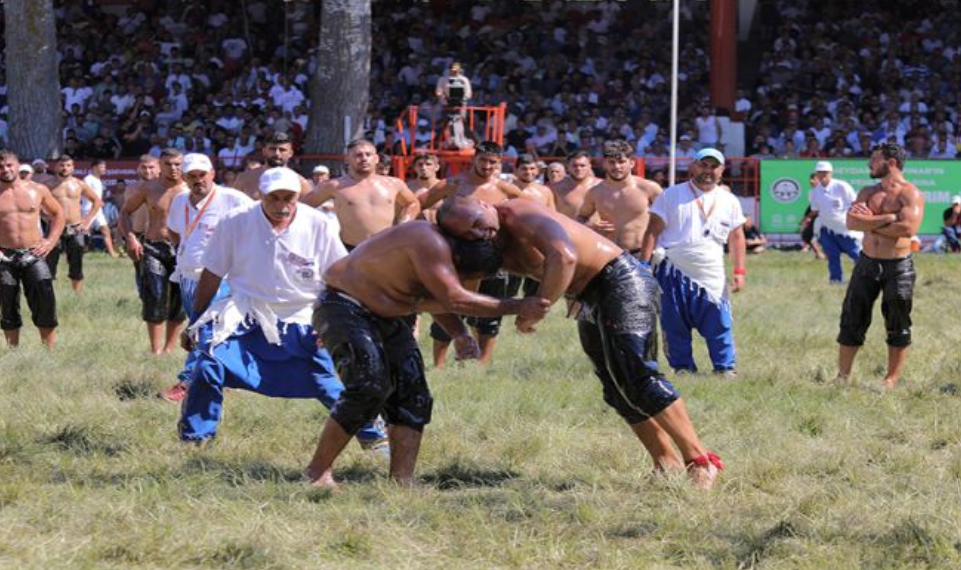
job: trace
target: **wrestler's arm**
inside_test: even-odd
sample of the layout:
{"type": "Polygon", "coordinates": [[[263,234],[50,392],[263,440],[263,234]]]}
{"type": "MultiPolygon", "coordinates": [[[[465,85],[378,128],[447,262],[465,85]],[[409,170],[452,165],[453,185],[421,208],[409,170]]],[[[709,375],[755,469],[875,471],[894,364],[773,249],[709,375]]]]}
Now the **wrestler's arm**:
{"type": "Polygon", "coordinates": [[[454,184],[448,183],[447,179],[443,179],[434,184],[428,191],[421,193],[419,198],[421,211],[426,211],[438,202],[444,199],[453,193],[455,186],[454,184]]]}
{"type": "Polygon", "coordinates": [[[518,198],[534,199],[523,192],[520,188],[515,185],[498,179],[497,184],[498,188],[508,196],[508,199],[518,198]]]}
{"type": "Polygon", "coordinates": [[[576,249],[570,237],[560,224],[547,216],[529,215],[522,214],[513,219],[508,228],[505,222],[505,228],[522,241],[525,241],[544,256],[543,272],[539,281],[538,297],[546,299],[552,304],[562,297],[568,288],[574,276],[577,260],[576,249]]]}
{"type": "Polygon", "coordinates": [[[902,206],[900,211],[895,214],[895,221],[887,225],[874,229],[875,233],[894,238],[909,238],[915,236],[919,229],[923,216],[924,197],[918,189],[912,186],[908,192],[902,192],[902,206]]]}
{"type": "Polygon", "coordinates": [[[441,236],[436,235],[418,245],[418,251],[412,254],[411,262],[419,280],[428,293],[429,297],[415,306],[418,311],[427,308],[436,313],[452,313],[462,315],[485,317],[493,317],[511,314],[529,313],[536,314],[541,313],[546,314],[547,307],[542,310],[532,310],[542,303],[513,299],[500,299],[473,292],[463,286],[455,270],[450,250],[441,236]]]}
{"type": "Polygon", "coordinates": [[[649,218],[649,223],[642,242],[642,246],[641,259],[649,263],[653,255],[654,250],[656,246],[658,236],[662,233],[665,225],[662,219],[651,211],[649,218]]]}
{"type": "Polygon", "coordinates": [[[395,179],[395,186],[397,189],[396,201],[399,212],[396,223],[402,223],[416,219],[421,210],[420,202],[411,190],[399,179],[395,179]]]}
{"type": "Polygon", "coordinates": [[[82,196],[92,203],[91,208],[86,218],[82,220],[83,229],[89,229],[93,220],[102,207],[103,205],[103,201],[86,182],[80,181],[81,191],[82,196]]]}
{"type": "Polygon", "coordinates": [[[125,237],[125,241],[128,254],[132,259],[137,260],[142,256],[142,247],[133,231],[132,214],[138,210],[147,200],[147,190],[145,184],[141,184],[131,195],[126,196],[118,220],[118,231],[125,237]]]}
{"type": "Polygon", "coordinates": [[[302,194],[300,197],[300,202],[312,207],[316,208],[334,197],[334,190],[336,187],[335,181],[330,181],[322,184],[312,191],[306,194],[302,194]]]}
{"type": "Polygon", "coordinates": [[[42,239],[40,243],[31,250],[33,254],[41,257],[45,257],[59,240],[65,227],[65,214],[61,205],[52,195],[46,186],[38,184],[36,187],[41,194],[41,201],[40,205],[42,210],[46,215],[50,223],[50,228],[46,239],[42,239]]]}
{"type": "Polygon", "coordinates": [[[635,177],[635,180],[639,188],[643,190],[647,197],[649,205],[653,204],[657,197],[663,193],[663,188],[655,182],[639,177],[635,177]]]}
{"type": "Polygon", "coordinates": [[[861,190],[858,195],[856,200],[849,209],[846,215],[846,225],[848,229],[858,231],[871,231],[895,221],[895,214],[875,214],[867,207],[867,202],[874,188],[873,186],[861,190]]]}
{"type": "Polygon", "coordinates": [[[583,201],[577,212],[575,220],[581,223],[589,226],[589,221],[596,211],[595,193],[592,188],[585,193],[583,201]]]}

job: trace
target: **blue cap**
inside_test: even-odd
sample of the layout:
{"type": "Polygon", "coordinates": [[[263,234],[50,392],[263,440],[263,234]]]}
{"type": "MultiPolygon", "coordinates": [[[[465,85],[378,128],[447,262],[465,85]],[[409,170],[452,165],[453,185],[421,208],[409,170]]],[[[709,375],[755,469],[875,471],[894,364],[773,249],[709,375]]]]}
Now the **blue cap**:
{"type": "Polygon", "coordinates": [[[719,151],[713,148],[704,148],[697,152],[694,156],[694,160],[699,161],[703,160],[707,158],[712,158],[718,161],[719,164],[724,165],[725,161],[724,155],[719,151]]]}

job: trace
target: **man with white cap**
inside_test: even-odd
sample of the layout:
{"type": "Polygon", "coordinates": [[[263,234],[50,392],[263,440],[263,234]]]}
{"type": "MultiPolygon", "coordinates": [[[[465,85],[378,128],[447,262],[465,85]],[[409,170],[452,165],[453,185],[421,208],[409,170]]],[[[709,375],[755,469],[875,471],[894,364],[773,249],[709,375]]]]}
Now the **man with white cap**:
{"type": "Polygon", "coordinates": [[[322,164],[314,167],[312,171],[312,179],[313,189],[315,189],[321,184],[325,182],[330,179],[330,171],[328,167],[322,164]]]}
{"type": "Polygon", "coordinates": [[[26,164],[22,164],[19,168],[18,172],[18,176],[20,180],[28,182],[32,182],[32,178],[34,174],[34,169],[30,165],[26,164]]]}
{"type": "MultiPolygon", "coordinates": [[[[218,223],[234,208],[251,205],[254,201],[245,194],[235,189],[214,184],[215,171],[209,158],[204,154],[193,153],[185,155],[183,163],[183,177],[189,191],[179,194],[172,199],[166,222],[171,242],[176,246],[176,272],[173,279],[179,281],[182,305],[188,319],[194,320],[199,316],[194,309],[194,298],[202,270],[204,253],[218,223]]],[[[160,394],[165,399],[172,401],[182,401],[196,356],[192,351],[176,385],[160,394]]],[[[226,296],[227,288],[225,282],[216,293],[215,300],[226,296]]]]}
{"type": "MultiPolygon", "coordinates": [[[[197,342],[199,351],[178,427],[182,441],[199,442],[214,438],[221,418],[224,388],[240,388],[276,398],[317,398],[329,409],[344,389],[334,372],[334,365],[326,350],[317,346],[317,338],[311,323],[313,303],[324,287],[322,275],[331,264],[346,255],[346,250],[324,215],[311,208],[297,207],[302,177],[284,166],[266,169],[259,184],[262,200],[233,210],[220,220],[205,248],[201,273],[192,305],[199,317],[192,319],[185,345],[197,342]],[[229,296],[213,304],[214,296],[225,278],[230,289],[229,296]],[[200,334],[202,326],[213,325],[200,334]]],[[[356,435],[365,447],[382,449],[387,439],[383,431],[368,423],[356,435]]]]}
{"type": "Polygon", "coordinates": [[[846,221],[847,212],[856,199],[857,194],[848,182],[833,178],[833,165],[827,161],[818,161],[815,167],[815,177],[820,183],[812,189],[809,198],[812,217],[817,216],[821,223],[819,242],[828,260],[829,277],[830,283],[843,284],[843,273],[841,259],[842,252],[856,262],[861,251],[862,232],[847,229],[846,221]]]}
{"type": "Polygon", "coordinates": [[[961,239],[958,238],[961,233],[961,195],[955,195],[952,200],[951,206],[944,210],[943,219],[942,235],[944,236],[946,244],[950,251],[956,253],[961,252],[961,239]]]}
{"type": "Polygon", "coordinates": [[[705,338],[715,373],[733,376],[737,373],[731,312],[724,267],[724,245],[728,244],[733,264],[733,292],[744,288],[746,250],[743,229],[745,219],[738,199],[720,185],[726,159],[721,152],[711,147],[697,152],[690,166],[691,177],[689,181],[666,188],[650,208],[650,219],[640,258],[652,262],[661,290],[661,323],[668,362],[675,371],[692,373],[698,370],[692,354],[692,330],[696,329],[705,338]],[[655,244],[664,250],[663,259],[653,259],[655,244]]]}

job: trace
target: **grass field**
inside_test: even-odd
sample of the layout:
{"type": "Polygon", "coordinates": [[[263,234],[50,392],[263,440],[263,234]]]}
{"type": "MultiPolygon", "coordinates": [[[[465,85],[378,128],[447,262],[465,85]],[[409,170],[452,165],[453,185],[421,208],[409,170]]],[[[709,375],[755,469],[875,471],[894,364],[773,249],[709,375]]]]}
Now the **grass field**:
{"type": "MultiPolygon", "coordinates": [[[[825,266],[799,253],[769,253],[749,260],[749,289],[734,299],[741,379],[730,381],[704,375],[676,380],[702,438],[728,465],[713,492],[696,492],[682,476],[652,479],[644,452],[615,414],[604,405],[571,323],[554,314],[535,337],[504,333],[494,365],[487,369],[465,366],[428,374],[436,401],[413,491],[385,482],[386,466],[352,444],[338,466],[345,488],[336,495],[309,490],[300,476],[327,413],[316,401],[277,401],[232,390],[221,438],[209,448],[184,447],[176,439],[177,406],[157,400],[154,393],[170,384],[183,357],[149,358],[129,261],[89,255],[87,291],[79,300],[60,282],[60,345],[54,353],[41,350],[35,328],[25,327],[20,351],[0,351],[0,568],[720,568],[884,569],[959,568],[961,560],[961,257],[920,256],[915,308],[915,343],[901,388],[883,395],[863,388],[879,384],[886,356],[879,313],[855,369],[857,386],[835,386],[836,327],[844,289],[828,286],[825,266]]],[[[708,363],[703,346],[697,345],[699,362],[708,363]]]]}

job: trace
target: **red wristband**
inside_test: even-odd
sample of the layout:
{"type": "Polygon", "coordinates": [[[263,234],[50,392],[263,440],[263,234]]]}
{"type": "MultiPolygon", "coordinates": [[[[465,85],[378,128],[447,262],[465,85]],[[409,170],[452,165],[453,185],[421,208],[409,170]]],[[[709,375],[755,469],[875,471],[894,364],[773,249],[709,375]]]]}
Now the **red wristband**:
{"type": "Polygon", "coordinates": [[[736,275],[746,276],[746,268],[734,268],[733,270],[733,274],[736,275]]]}

